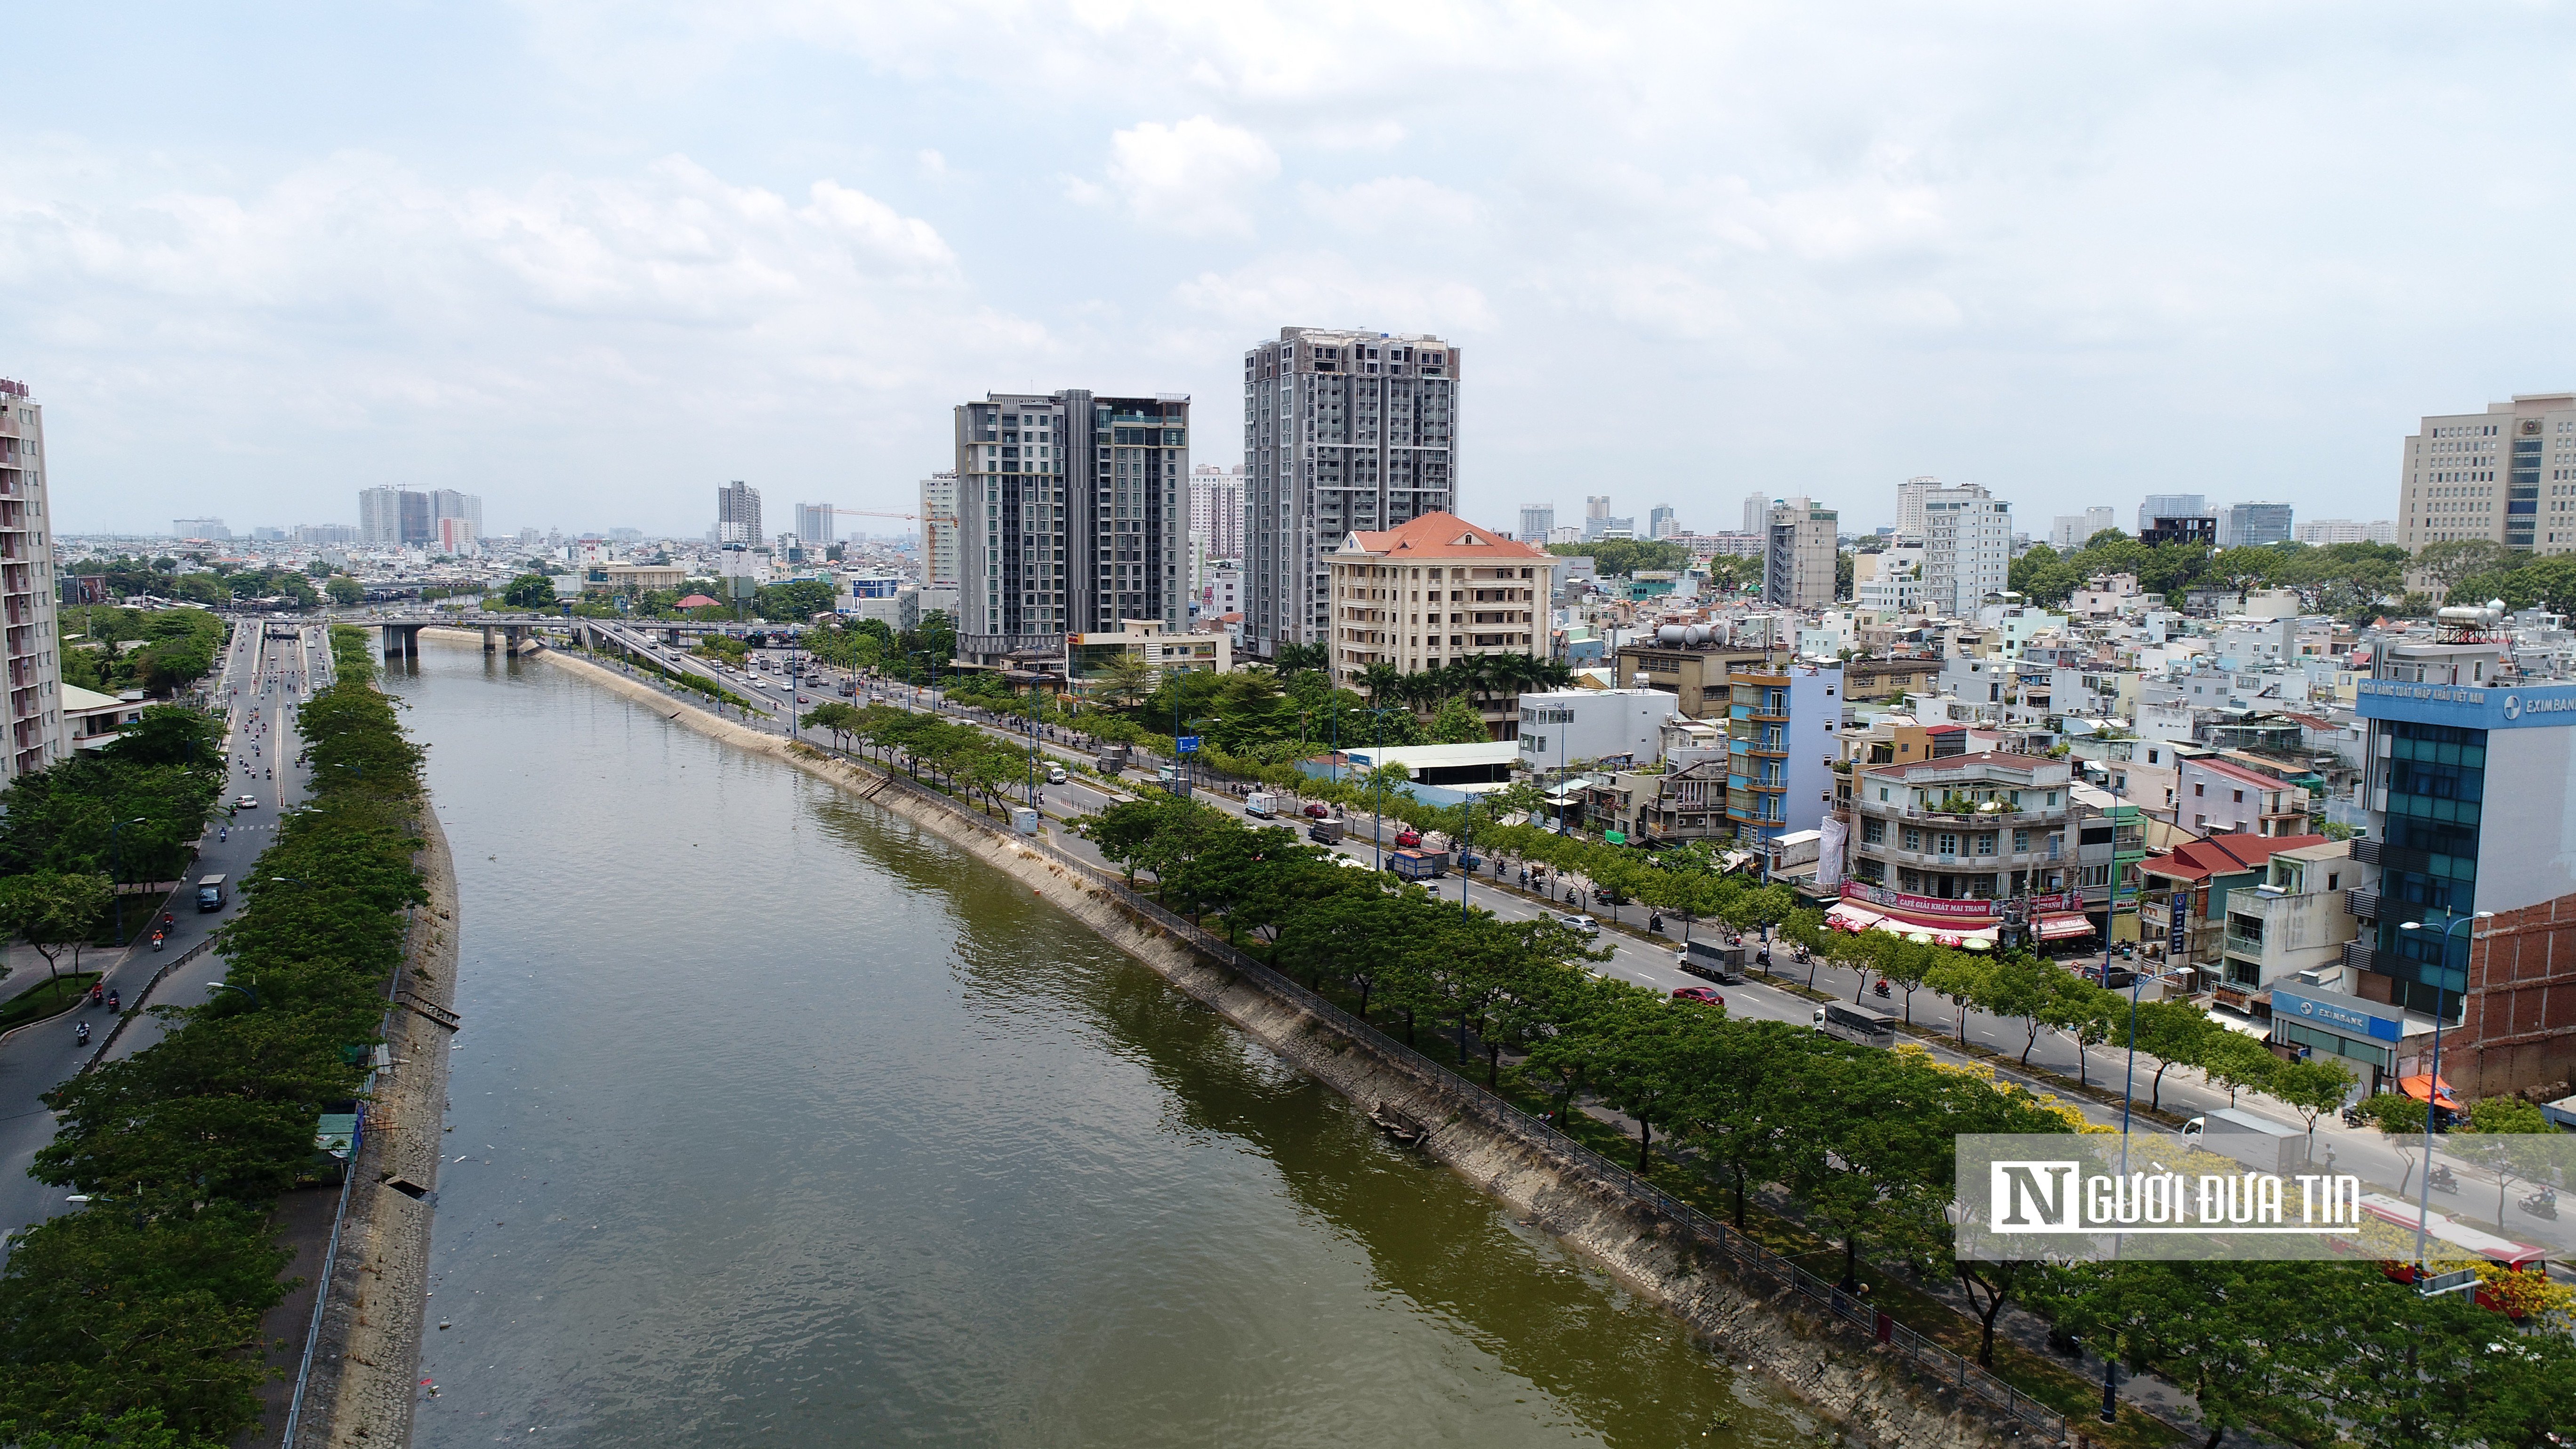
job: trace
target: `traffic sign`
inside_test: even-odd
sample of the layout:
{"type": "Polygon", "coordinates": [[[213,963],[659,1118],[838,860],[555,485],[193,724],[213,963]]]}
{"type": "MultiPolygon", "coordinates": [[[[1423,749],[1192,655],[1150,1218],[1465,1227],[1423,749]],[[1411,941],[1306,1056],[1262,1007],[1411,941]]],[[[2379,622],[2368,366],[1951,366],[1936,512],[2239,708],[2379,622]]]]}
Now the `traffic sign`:
{"type": "Polygon", "coordinates": [[[1182,754],[1193,754],[1199,751],[1201,737],[1193,735],[1185,735],[1176,738],[1176,752],[1182,754]]]}

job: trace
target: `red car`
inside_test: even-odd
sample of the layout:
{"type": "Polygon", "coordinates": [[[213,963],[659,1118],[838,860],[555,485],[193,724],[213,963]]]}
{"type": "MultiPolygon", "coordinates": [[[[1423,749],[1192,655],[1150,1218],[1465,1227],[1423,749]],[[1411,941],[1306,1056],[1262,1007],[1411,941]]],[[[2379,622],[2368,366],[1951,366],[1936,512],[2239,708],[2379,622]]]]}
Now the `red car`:
{"type": "Polygon", "coordinates": [[[1330,818],[1331,813],[1328,806],[1320,802],[1310,802],[1303,807],[1303,815],[1309,818],[1320,819],[1330,818]]]}
{"type": "Polygon", "coordinates": [[[1399,832],[1395,842],[1399,848],[1409,848],[1418,847],[1423,839],[1418,831],[1409,828],[1399,832]]]}
{"type": "Polygon", "coordinates": [[[1687,1000],[1719,1006],[1724,1006],[1724,997],[1710,987],[1693,985],[1676,988],[1670,993],[1674,1000],[1687,1000]]]}

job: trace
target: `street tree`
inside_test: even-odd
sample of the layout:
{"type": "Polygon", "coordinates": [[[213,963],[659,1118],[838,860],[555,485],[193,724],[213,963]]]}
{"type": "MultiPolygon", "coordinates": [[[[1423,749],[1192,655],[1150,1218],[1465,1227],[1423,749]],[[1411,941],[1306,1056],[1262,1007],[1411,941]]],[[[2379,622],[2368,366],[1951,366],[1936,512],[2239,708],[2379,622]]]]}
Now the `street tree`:
{"type": "Polygon", "coordinates": [[[112,886],[104,875],[62,873],[48,870],[0,878],[0,923],[38,952],[48,965],[49,980],[59,980],[58,959],[67,948],[73,952],[76,971],[79,951],[94,937],[113,900],[112,886]]]}

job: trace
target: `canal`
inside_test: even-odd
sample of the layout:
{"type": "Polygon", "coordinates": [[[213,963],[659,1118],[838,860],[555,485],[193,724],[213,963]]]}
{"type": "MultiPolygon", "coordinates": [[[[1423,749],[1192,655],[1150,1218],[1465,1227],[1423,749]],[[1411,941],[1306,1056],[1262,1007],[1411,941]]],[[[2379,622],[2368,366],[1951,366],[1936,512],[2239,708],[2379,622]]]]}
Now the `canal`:
{"type": "Polygon", "coordinates": [[[473,644],[428,635],[415,674],[396,676],[459,867],[464,922],[448,1140],[437,1213],[417,1443],[1139,1445],[1762,1445],[1812,1437],[1816,1425],[1778,1390],[1711,1358],[1673,1323],[1443,1169],[1391,1148],[1348,1106],[1058,912],[934,835],[777,764],[734,752],[556,668],[486,658],[473,644]]]}

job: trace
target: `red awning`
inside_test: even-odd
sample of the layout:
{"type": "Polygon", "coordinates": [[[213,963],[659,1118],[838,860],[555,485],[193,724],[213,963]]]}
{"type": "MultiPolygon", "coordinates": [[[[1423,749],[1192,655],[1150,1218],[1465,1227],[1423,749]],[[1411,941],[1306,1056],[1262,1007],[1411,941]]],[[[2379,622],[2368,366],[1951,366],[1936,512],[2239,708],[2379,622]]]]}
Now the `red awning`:
{"type": "MultiPolygon", "coordinates": [[[[2418,1101],[2426,1101],[2435,1079],[2426,1074],[2400,1078],[2399,1086],[2406,1095],[2418,1101]]],[[[2448,1110],[2460,1110],[2460,1104],[2453,1095],[2453,1087],[2444,1079],[2438,1082],[2439,1105],[2448,1110]]]]}
{"type": "Polygon", "coordinates": [[[2039,918],[2037,929],[2039,937],[2044,940],[2057,940],[2092,934],[2095,929],[2087,917],[2078,915],[2047,915],[2039,918]]]}

